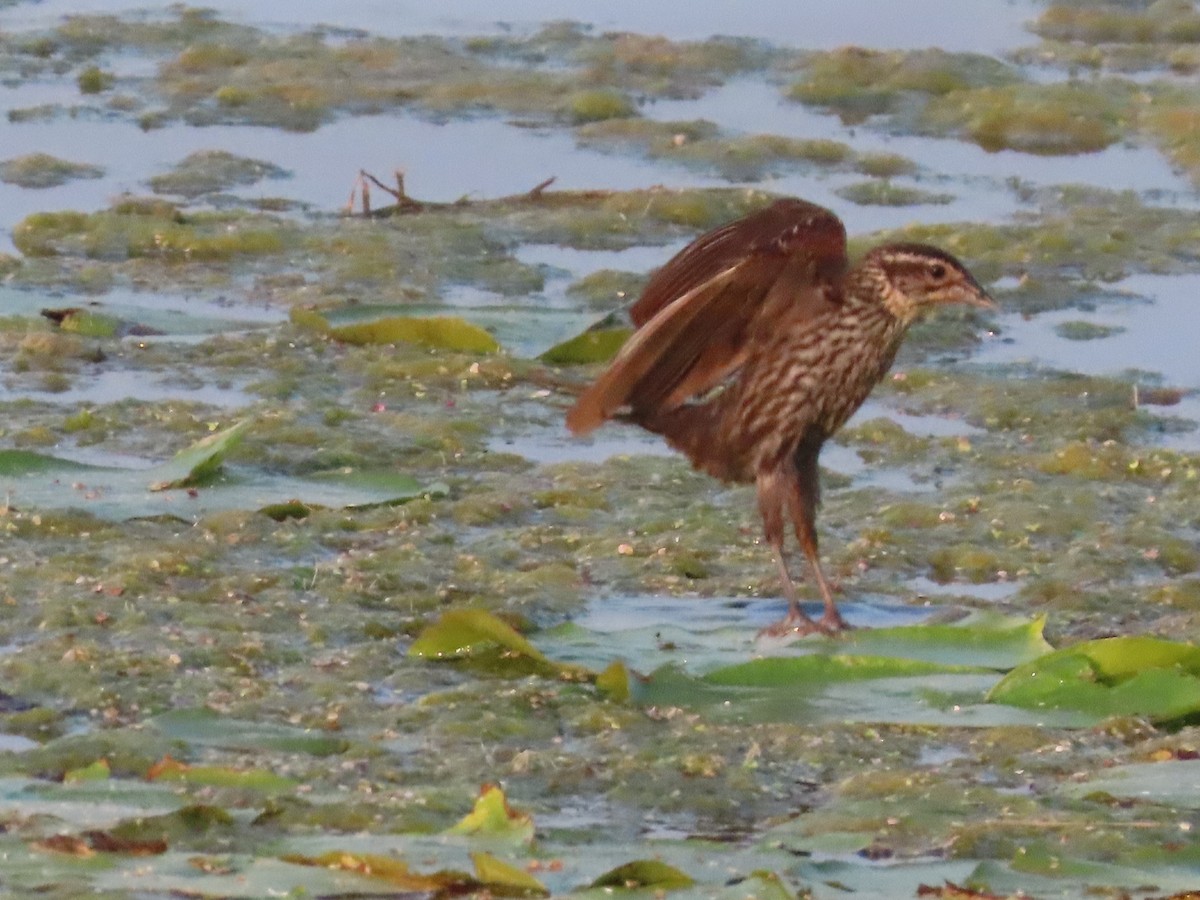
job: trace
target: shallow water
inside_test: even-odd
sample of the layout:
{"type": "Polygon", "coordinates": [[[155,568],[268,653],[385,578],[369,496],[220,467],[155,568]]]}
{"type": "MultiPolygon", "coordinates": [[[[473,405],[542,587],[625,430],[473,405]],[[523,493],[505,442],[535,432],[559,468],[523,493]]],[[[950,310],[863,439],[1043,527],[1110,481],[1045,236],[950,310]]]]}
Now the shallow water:
{"type": "MultiPolygon", "coordinates": [[[[44,152],[102,166],[105,176],[37,191],[0,183],[0,250],[12,250],[9,234],[15,222],[36,211],[101,208],[121,193],[144,193],[148,177],[168,170],[193,151],[216,148],[272,161],[292,174],[230,192],[245,199],[282,196],[320,214],[342,209],[359,168],[381,174],[404,169],[412,195],[436,201],[520,193],[554,175],[556,187],[622,189],[661,184],[678,187],[728,184],[717,174],[669,162],[580,147],[565,129],[516,127],[497,115],[439,121],[404,112],[369,116],[343,116],[307,134],[250,126],[194,127],[177,123],[145,132],[133,122],[93,116],[24,122],[5,127],[4,155],[44,152]]],[[[693,100],[660,100],[644,105],[643,114],[654,119],[709,119],[728,131],[839,140],[862,152],[896,152],[918,161],[920,172],[895,182],[948,192],[953,202],[904,207],[857,206],[834,193],[861,176],[811,167],[787,167],[753,186],[805,197],[837,209],[852,233],[899,227],[911,222],[1004,221],[1026,208],[1014,185],[1048,186],[1068,182],[1136,191],[1150,202],[1200,207],[1200,196],[1152,147],[1118,144],[1100,152],[1060,158],[986,151],[966,141],[892,134],[868,124],[848,126],[837,117],[784,99],[777,84],[742,76],[693,100]]],[[[877,5],[859,0],[848,4],[759,4],[732,17],[723,6],[692,7],[612,2],[588,10],[596,27],[667,33],[671,38],[733,32],[785,45],[816,48],[852,43],[879,47],[936,46],[998,53],[1028,42],[1023,22],[1039,8],[1035,4],[926,1],[921,14],[881,18],[877,5]]],[[[974,357],[984,363],[1025,362],[1054,369],[1106,373],[1138,368],[1158,373],[1172,385],[1190,389],[1200,386],[1189,343],[1178,339],[1197,306],[1187,303],[1196,279],[1138,276],[1119,288],[1154,301],[1149,304],[1105,304],[1091,313],[1058,312],[1028,319],[1000,314],[1003,338],[986,342],[974,357]],[[1069,341],[1054,333],[1066,321],[1111,322],[1126,330],[1098,341],[1069,341]]],[[[411,5],[356,4],[347,9],[312,0],[277,11],[241,2],[219,3],[217,12],[254,24],[297,29],[328,21],[381,34],[464,33],[533,29],[535,23],[569,11],[550,0],[534,0],[506,7],[503,25],[487,5],[470,2],[445,3],[433,11],[411,5]]],[[[531,308],[570,310],[575,303],[562,292],[568,283],[604,267],[643,273],[663,263],[683,242],[664,247],[638,247],[618,252],[583,251],[542,244],[514,248],[516,259],[543,267],[547,287],[532,299],[531,308]]],[[[54,1],[0,10],[0,24],[25,29],[74,13],[128,10],[131,3],[98,0],[80,5],[54,1]]],[[[72,79],[43,79],[0,87],[0,111],[46,103],[75,103],[80,99],[72,79]]],[[[465,285],[447,291],[444,302],[503,331],[517,312],[509,300],[465,285]]],[[[582,320],[571,316],[531,329],[507,329],[513,353],[535,354],[571,332],[582,320]]],[[[70,402],[116,396],[121,380],[58,400],[70,402]]],[[[133,54],[111,62],[115,69],[150,73],[152,62],[133,54]]],[[[1196,404],[1189,399],[1171,412],[1196,417],[1196,404]]],[[[550,438],[551,458],[574,446],[550,438]]],[[[236,398],[222,393],[210,399],[225,406],[236,398]]]]}
{"type": "Polygon", "coordinates": [[[1076,308],[1044,313],[1028,320],[1012,313],[998,318],[1003,339],[985,342],[975,357],[983,363],[1034,363],[1062,370],[1091,374],[1117,374],[1128,371],[1138,371],[1160,376],[1166,385],[1187,389],[1200,389],[1200,364],[1194,344],[1181,336],[1200,334],[1200,274],[1161,276],[1140,273],[1115,283],[1086,309],[1076,308]],[[1065,338],[1054,330],[1060,325],[1081,322],[1118,329],[1106,336],[1085,340],[1065,338]]]}
{"type": "MultiPolygon", "coordinates": [[[[470,35],[511,31],[530,32],[549,20],[571,19],[584,22],[597,29],[662,34],[673,39],[699,40],[715,35],[748,36],[772,42],[827,49],[847,44],[894,48],[937,46],[950,50],[995,52],[1031,42],[1022,24],[1038,7],[1029,0],[921,0],[922,15],[913,15],[909,8],[887,15],[874,0],[823,0],[801,4],[778,0],[747,5],[725,2],[699,5],[678,0],[646,4],[640,0],[609,0],[580,7],[557,0],[518,0],[504,4],[502,13],[488,0],[451,0],[434,5],[417,2],[359,2],[335,5],[327,0],[294,0],[281,8],[240,0],[218,0],[205,6],[233,20],[283,29],[304,28],[322,24],[392,36],[419,35],[428,33],[470,35]]],[[[6,19],[49,24],[71,14],[116,13],[147,8],[129,0],[44,0],[9,13],[6,19]]]]}
{"type": "MultiPolygon", "coordinates": [[[[1195,755],[1195,729],[988,702],[1002,671],[1045,651],[1041,616],[1055,645],[1106,634],[1196,635],[1194,495],[1182,464],[1142,480],[1090,471],[1050,474],[1051,454],[1093,423],[1056,407],[1027,436],[1017,408],[986,429],[921,409],[1003,407],[1007,371],[1141,372],[1138,382],[1197,389],[1195,276],[1139,276],[1070,298],[1078,308],[1031,317],[996,312],[997,335],[913,365],[933,381],[878,393],[851,424],[886,417],[908,434],[830,442],[821,462],[838,475],[821,521],[824,549],[858,647],[881,625],[939,625],[973,609],[1015,611],[1016,639],[943,636],[935,654],[995,671],[782,686],[771,709],[724,694],[719,708],[667,698],[653,706],[618,702],[584,682],[407,657],[412,635],[450,609],[512,611],[549,659],[644,672],[673,664],[692,674],[770,656],[839,651],[834,641],[778,645],[755,636],[785,612],[749,488],[724,489],[687,471],[658,438],[616,423],[577,441],[561,421],[568,399],[544,390],[524,360],[340,344],[282,323],[287,303],[363,313],[455,313],[488,327],[511,355],[528,358],[607,312],[566,289],[599,268],[647,273],[684,245],[682,228],[651,233],[658,245],[590,252],[544,244],[500,248],[545,279],[530,296],[503,295],[503,279],[434,284],[419,305],[400,293],[378,302],[298,259],[313,243],[228,270],[182,264],[203,288],[180,290],[170,264],[65,258],[24,265],[56,288],[0,289],[0,316],[82,304],[168,333],[103,341],[26,339],[26,322],[0,333],[12,363],[0,383],[2,449],[30,447],[107,470],[61,490],[120,485],[129,520],[24,503],[21,489],[0,493],[3,628],[5,689],[45,705],[0,724],[0,813],[20,826],[0,835],[4,882],[37,891],[259,896],[293,890],[340,897],[400,888],[322,866],[299,869],[280,854],[371,851],[427,869],[469,867],[467,850],[493,850],[564,896],[620,863],[651,855],[709,880],[679,898],[751,895],[740,875],[766,869],[805,895],[893,898],[950,880],[1006,896],[1095,896],[1102,887],[1065,873],[1082,862],[1141,864],[1177,840],[1186,812],[1139,805],[1133,833],[1124,805],[1056,794],[1065,783],[1085,790],[1094,765],[1195,755]],[[247,413],[255,419],[228,463],[248,476],[190,527],[210,487],[146,502],[141,469],[247,413]],[[85,859],[33,843],[127,820],[141,831],[162,804],[200,822],[172,833],[169,854],[85,859]],[[325,511],[282,503],[315,483],[290,475],[373,465],[429,488],[405,507],[327,499],[325,511]],[[536,846],[446,834],[482,783],[496,780],[537,820],[536,846]],[[234,778],[234,785],[146,781],[166,754],[234,778]],[[147,287],[77,295],[60,286],[88,269],[147,287]],[[1057,329],[1080,321],[1125,329],[1092,341],[1068,341],[1057,329]],[[112,777],[74,785],[68,771],[109,759],[112,777]],[[292,778],[275,800],[238,778],[292,778]],[[968,366],[979,395],[945,398],[968,366]],[[1025,878],[1040,852],[1049,868],[1041,881],[1025,878]],[[210,824],[199,812],[228,809],[230,822],[210,824]]],[[[443,122],[399,112],[339,118],[307,135],[254,127],[159,128],[91,117],[3,125],[1,157],[40,150],[107,167],[106,176],[39,191],[0,185],[0,252],[21,216],[51,209],[100,209],[201,148],[272,160],[293,174],[231,193],[297,200],[313,241],[384,233],[371,222],[333,223],[359,170],[406,170],[412,196],[436,201],[524,192],[553,174],[564,189],[727,184],[709,170],[580,148],[567,127],[519,127],[491,114],[443,122]]],[[[900,136],[786,102],[767,76],[737,79],[697,99],[645,105],[647,117],[715,120],[724,130],[843,140],[857,152],[901,152],[922,167],[896,183],[954,195],[948,205],[858,207],[835,194],[861,175],[796,165],[753,186],[829,203],[857,234],[919,222],[1006,222],[1033,208],[1027,187],[1081,181],[1191,210],[1200,198],[1152,149],[1125,145],[1065,160],[983,151],[962,141],[900,136]]],[[[1022,24],[1040,3],[948,0],[689,5],[611,0],[586,7],[595,26],[696,36],[732,31],[798,47],[931,45],[996,53],[1031,41],[1022,24]]],[[[333,19],[380,34],[521,32],[575,9],[556,0],[493,4],[216,0],[217,11],[286,31],[333,19]]],[[[125,0],[48,0],[0,9],[0,28],[26,28],[68,13],[127,9],[125,0]]],[[[71,76],[0,87],[0,110],[80,101],[71,76]]],[[[1194,886],[1194,875],[1100,868],[1103,887],[1156,884],[1155,895],[1194,886]]],[[[1122,386],[1101,385],[1111,400],[1096,421],[1123,436],[1122,386]]],[[[1137,459],[1141,432],[1103,449],[1137,459]]],[[[120,72],[151,72],[145,59],[104,60],[120,72]]],[[[1195,394],[1161,414],[1200,416],[1195,394]]],[[[893,642],[920,644],[940,629],[922,627],[893,642]]],[[[1163,435],[1170,446],[1195,446],[1195,433],[1163,435]]]]}

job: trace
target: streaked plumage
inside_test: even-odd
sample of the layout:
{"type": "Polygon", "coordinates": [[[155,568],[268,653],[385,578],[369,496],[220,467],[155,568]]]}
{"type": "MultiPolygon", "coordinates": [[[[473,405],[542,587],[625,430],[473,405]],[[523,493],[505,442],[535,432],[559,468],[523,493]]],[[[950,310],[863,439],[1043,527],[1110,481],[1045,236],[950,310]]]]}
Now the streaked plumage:
{"type": "Polygon", "coordinates": [[[701,470],[728,482],[756,482],[761,514],[789,602],[788,616],[774,630],[835,631],[845,627],[819,563],[814,515],[819,504],[818,457],[823,442],[846,422],[890,367],[907,328],[925,308],[952,302],[991,307],[988,296],[964,267],[950,255],[924,244],[892,243],[874,248],[853,268],[847,263],[845,227],[831,211],[799,199],[785,199],[697,238],[655,274],[630,312],[637,329],[608,368],[584,391],[566,417],[571,431],[583,435],[616,416],[662,435],[701,470]],[[815,623],[802,612],[783,554],[785,508],[826,605],[823,617],[815,623]]]}

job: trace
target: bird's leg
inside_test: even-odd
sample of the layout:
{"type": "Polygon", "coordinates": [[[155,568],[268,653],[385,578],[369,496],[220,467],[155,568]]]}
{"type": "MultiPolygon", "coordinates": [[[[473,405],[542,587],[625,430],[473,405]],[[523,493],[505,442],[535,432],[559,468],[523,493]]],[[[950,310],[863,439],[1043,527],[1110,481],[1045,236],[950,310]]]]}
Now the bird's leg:
{"type": "Polygon", "coordinates": [[[784,619],[763,629],[758,635],[781,636],[797,633],[804,634],[824,631],[821,625],[804,613],[800,605],[798,593],[788,570],[783,550],[784,529],[783,508],[785,492],[782,478],[776,473],[766,473],[760,475],[757,481],[759,504],[764,526],[765,537],[772,550],[788,605],[788,613],[784,619]]]}
{"type": "Polygon", "coordinates": [[[797,537],[824,602],[824,612],[820,620],[815,623],[820,630],[830,635],[850,628],[839,612],[829,583],[820,564],[815,530],[811,524],[801,525],[803,520],[797,519],[796,524],[797,537]]]}
{"type": "Polygon", "coordinates": [[[816,625],[826,634],[835,634],[850,627],[838,611],[831,587],[820,564],[815,518],[820,499],[818,457],[824,438],[818,433],[801,442],[794,452],[792,469],[786,481],[786,501],[797,539],[821,594],[825,611],[816,625]]]}

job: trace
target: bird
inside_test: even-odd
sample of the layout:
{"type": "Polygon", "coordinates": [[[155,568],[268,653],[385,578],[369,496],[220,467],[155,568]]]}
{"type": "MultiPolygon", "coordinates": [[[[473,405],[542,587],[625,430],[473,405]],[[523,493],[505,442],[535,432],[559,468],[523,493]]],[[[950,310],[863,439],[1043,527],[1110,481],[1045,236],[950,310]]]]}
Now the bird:
{"type": "Polygon", "coordinates": [[[763,527],[788,604],[786,616],[763,634],[836,634],[850,627],[839,611],[819,558],[816,516],[820,501],[818,458],[824,443],[848,420],[890,368],[908,328],[925,312],[951,303],[993,309],[994,301],[961,262],[942,249],[922,243],[894,242],[875,246],[852,265],[848,258],[845,226],[833,211],[799,198],[783,198],[696,238],[653,274],[628,313],[636,328],[604,371],[579,393],[565,420],[574,435],[586,435],[610,419],[630,422],[659,435],[698,469],[724,482],[754,484],[763,527]],[[784,551],[785,517],[789,520],[825,607],[816,621],[803,611],[784,551]]]}

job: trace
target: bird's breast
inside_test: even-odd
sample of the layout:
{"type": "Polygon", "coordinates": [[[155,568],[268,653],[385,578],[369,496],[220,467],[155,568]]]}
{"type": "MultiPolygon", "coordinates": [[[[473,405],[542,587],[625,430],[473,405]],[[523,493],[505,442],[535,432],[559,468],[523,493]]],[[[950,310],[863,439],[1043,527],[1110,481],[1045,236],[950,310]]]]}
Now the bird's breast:
{"type": "Polygon", "coordinates": [[[902,325],[884,311],[850,309],[821,321],[810,321],[791,328],[781,327],[774,339],[747,366],[736,401],[730,403],[730,438],[753,458],[752,466],[758,469],[790,455],[799,441],[815,429],[827,437],[839,429],[865,399],[893,362],[902,334],[902,325]]]}

